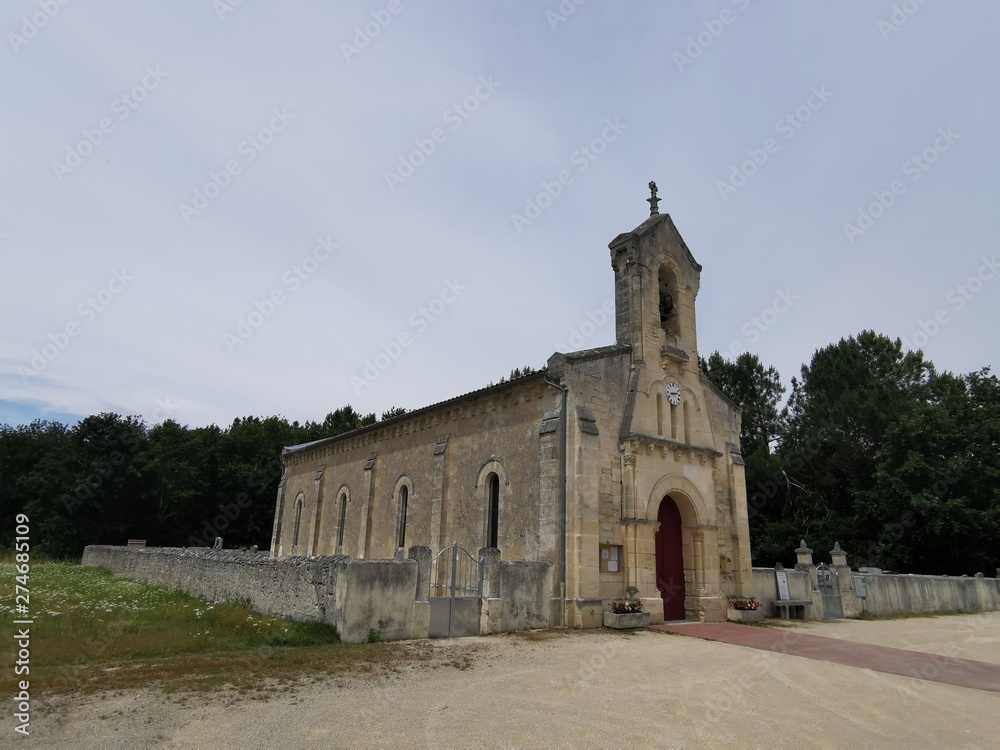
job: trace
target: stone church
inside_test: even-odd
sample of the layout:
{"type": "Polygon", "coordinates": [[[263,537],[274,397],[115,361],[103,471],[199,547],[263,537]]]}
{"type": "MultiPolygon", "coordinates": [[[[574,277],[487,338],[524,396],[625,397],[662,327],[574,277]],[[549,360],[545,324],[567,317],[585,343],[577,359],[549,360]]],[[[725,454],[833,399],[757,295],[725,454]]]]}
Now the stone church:
{"type": "Polygon", "coordinates": [[[334,555],[373,559],[394,558],[416,544],[437,551],[455,542],[474,553],[485,546],[498,548],[503,560],[551,562],[551,624],[597,628],[611,599],[641,598],[654,623],[666,620],[724,621],[727,595],[753,594],[744,469],[739,445],[740,411],[699,370],[695,304],[702,270],[667,214],[657,212],[656,186],[651,182],[650,217],[633,230],[619,235],[609,244],[615,289],[616,343],[583,351],[553,353],[543,371],[481,389],[342,435],[284,449],[271,549],[272,557],[334,555]]]}

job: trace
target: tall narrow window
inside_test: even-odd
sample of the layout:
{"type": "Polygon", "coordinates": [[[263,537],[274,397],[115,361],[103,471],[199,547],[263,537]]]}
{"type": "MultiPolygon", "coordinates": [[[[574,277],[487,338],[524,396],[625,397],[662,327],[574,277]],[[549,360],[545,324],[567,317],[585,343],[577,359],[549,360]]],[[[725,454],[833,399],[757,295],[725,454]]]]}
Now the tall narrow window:
{"type": "Polygon", "coordinates": [[[499,496],[499,488],[500,484],[498,475],[494,473],[489,477],[488,510],[488,522],[487,547],[498,547],[499,496]]]}
{"type": "Polygon", "coordinates": [[[397,547],[401,548],[405,547],[406,520],[407,516],[408,489],[404,484],[399,491],[399,530],[397,547]]]}
{"type": "Polygon", "coordinates": [[[664,435],[663,414],[663,395],[657,392],[656,397],[656,406],[657,428],[657,435],[662,437],[664,435]]]}
{"type": "Polygon", "coordinates": [[[295,518],[293,530],[293,540],[292,542],[293,554],[297,553],[297,548],[300,532],[303,501],[303,496],[301,492],[297,497],[295,503],[295,518]]]}
{"type": "Polygon", "coordinates": [[[338,551],[343,545],[346,519],[347,501],[347,497],[346,493],[342,493],[340,497],[340,507],[338,533],[338,538],[337,543],[338,551]]]}

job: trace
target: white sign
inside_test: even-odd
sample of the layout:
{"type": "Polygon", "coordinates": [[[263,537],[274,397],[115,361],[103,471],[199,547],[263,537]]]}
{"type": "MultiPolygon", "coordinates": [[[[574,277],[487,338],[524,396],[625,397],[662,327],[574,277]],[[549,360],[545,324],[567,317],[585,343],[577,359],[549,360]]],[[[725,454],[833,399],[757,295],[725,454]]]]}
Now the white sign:
{"type": "Polygon", "coordinates": [[[785,601],[790,599],[786,571],[781,570],[776,572],[776,576],[779,596],[779,600],[785,601]]]}

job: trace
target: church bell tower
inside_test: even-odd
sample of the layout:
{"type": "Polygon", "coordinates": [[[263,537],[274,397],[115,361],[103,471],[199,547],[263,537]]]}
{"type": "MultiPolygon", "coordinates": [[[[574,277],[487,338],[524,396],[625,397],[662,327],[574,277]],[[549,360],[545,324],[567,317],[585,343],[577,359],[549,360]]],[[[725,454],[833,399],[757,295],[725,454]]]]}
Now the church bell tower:
{"type": "Polygon", "coordinates": [[[695,301],[700,285],[701,265],[696,261],[668,215],[658,213],[657,185],[650,181],[650,217],[631,232],[621,234],[610,243],[611,260],[615,275],[616,317],[616,344],[632,346],[632,363],[659,364],[662,357],[676,360],[693,362],[697,369],[697,346],[695,312],[695,301]]]}

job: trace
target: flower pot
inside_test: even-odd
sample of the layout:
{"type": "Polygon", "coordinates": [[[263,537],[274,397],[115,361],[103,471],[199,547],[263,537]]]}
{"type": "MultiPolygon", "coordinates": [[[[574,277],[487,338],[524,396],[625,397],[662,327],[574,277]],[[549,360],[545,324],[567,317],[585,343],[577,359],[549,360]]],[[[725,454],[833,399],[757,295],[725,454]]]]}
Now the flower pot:
{"type": "Polygon", "coordinates": [[[755,610],[737,610],[733,608],[727,608],[727,620],[732,622],[755,623],[762,621],[764,618],[764,612],[763,608],[755,610]]]}
{"type": "Polygon", "coordinates": [[[650,616],[648,612],[639,612],[619,614],[611,612],[604,612],[604,626],[616,629],[625,629],[647,627],[650,623],[650,616]]]}

